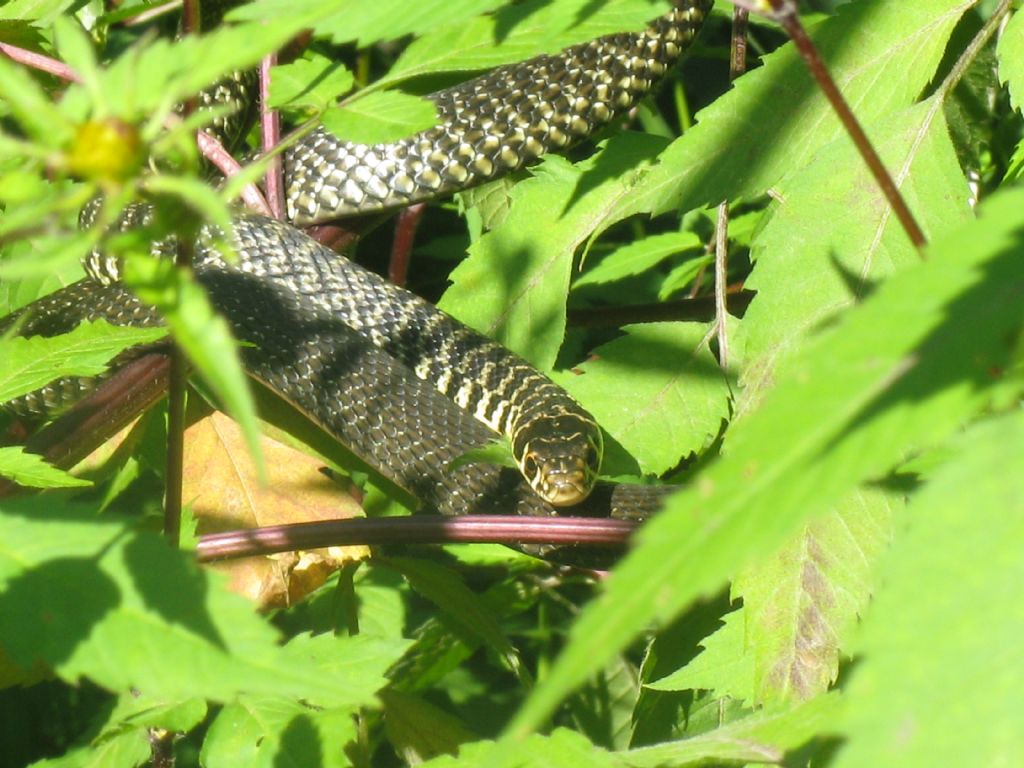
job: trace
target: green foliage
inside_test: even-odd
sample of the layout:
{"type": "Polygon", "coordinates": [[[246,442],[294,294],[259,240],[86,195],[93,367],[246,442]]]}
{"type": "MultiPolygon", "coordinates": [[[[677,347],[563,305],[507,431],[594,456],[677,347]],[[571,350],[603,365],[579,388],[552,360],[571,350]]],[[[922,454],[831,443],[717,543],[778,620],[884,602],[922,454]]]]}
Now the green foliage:
{"type": "MultiPolygon", "coordinates": [[[[406,549],[334,576],[302,600],[261,613],[227,587],[227,578],[166,545],[150,528],[163,491],[156,429],[134,437],[85,482],[15,448],[0,447],[0,475],[55,491],[0,503],[0,743],[13,744],[12,764],[138,766],[165,747],[181,765],[682,766],[702,764],[871,765],[1011,764],[1018,748],[1024,681],[1019,671],[1022,481],[1021,332],[1024,327],[1024,121],[1024,27],[1018,11],[987,44],[977,36],[1004,2],[855,0],[813,17],[812,37],[930,242],[918,253],[791,45],[767,22],[752,26],[765,62],[727,88],[723,68],[728,14],[718,9],[677,80],[644,107],[646,134],[613,127],[594,141],[518,175],[429,210],[418,228],[413,280],[453,315],[497,338],[552,375],[593,412],[610,439],[605,472],[680,484],[663,513],[639,530],[632,551],[600,582],[497,548],[406,549]],[[713,295],[714,205],[731,204],[729,282],[757,292],[745,314],[722,323],[730,352],[723,371],[715,323],[684,320],[577,328],[572,312],[713,295]],[[686,104],[707,104],[682,136],[669,135],[686,104]],[[960,93],[951,72],[985,85],[960,93]],[[26,703],[47,698],[44,717],[26,703]]],[[[175,104],[311,28],[311,44],[297,59],[274,68],[272,101],[295,126],[315,117],[349,138],[374,142],[409,134],[434,120],[423,94],[472,73],[615,31],[635,30],[666,6],[646,0],[408,1],[262,0],[234,9],[220,29],[174,42],[95,15],[94,3],[12,2],[0,9],[0,39],[63,59],[82,79],[68,88],[0,56],[0,314],[78,277],[77,259],[100,243],[122,260],[127,284],[164,314],[168,330],[117,329],[95,322],[57,339],[0,338],[0,402],[36,389],[56,377],[98,375],[121,350],[171,334],[255,442],[258,427],[230,332],[187,273],[149,258],[151,239],[229,226],[235,183],[218,189],[204,181],[189,134],[213,115],[172,118],[175,104]],[[121,209],[138,199],[156,202],[161,215],[137,233],[108,233],[121,209]],[[76,212],[99,191],[106,196],[96,226],[80,232],[76,212]],[[83,154],[82,136],[109,138],[125,157],[83,154]]],[[[274,419],[307,443],[310,431],[293,413],[274,419]]]]}

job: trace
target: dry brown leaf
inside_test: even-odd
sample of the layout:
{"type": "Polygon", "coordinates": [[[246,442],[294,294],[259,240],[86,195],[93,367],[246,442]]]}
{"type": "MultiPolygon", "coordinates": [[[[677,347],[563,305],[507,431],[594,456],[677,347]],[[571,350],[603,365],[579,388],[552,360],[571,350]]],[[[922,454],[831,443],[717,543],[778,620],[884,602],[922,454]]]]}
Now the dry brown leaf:
{"type": "MultiPolygon", "coordinates": [[[[321,472],[322,462],[267,436],[260,437],[267,470],[267,484],[261,483],[247,451],[241,432],[235,423],[219,412],[214,412],[186,429],[183,481],[183,498],[197,520],[199,534],[205,534],[233,529],[364,516],[359,503],[321,472]]],[[[232,561],[217,566],[230,574],[232,589],[268,608],[294,603],[322,584],[327,577],[347,561],[363,559],[369,554],[366,547],[341,547],[232,561]]]]}

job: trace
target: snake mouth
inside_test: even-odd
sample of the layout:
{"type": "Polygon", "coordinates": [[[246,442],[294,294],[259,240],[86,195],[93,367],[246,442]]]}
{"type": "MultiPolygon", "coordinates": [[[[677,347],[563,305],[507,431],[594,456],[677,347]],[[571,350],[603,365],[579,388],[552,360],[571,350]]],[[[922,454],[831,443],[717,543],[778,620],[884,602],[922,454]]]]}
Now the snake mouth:
{"type": "Polygon", "coordinates": [[[571,462],[571,466],[564,463],[547,467],[545,471],[541,473],[541,481],[536,487],[538,494],[554,507],[566,507],[580,503],[586,499],[593,486],[593,481],[580,462],[571,462]]]}

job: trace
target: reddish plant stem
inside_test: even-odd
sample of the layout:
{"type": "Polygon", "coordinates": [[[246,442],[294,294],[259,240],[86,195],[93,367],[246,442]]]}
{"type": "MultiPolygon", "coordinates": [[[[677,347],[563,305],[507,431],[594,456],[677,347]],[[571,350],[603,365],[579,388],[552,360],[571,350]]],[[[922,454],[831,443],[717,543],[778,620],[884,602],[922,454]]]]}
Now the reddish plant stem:
{"type": "Polygon", "coordinates": [[[395,226],[395,233],[389,265],[389,278],[392,283],[401,287],[406,286],[409,265],[416,231],[421,220],[426,206],[422,203],[418,203],[401,210],[398,215],[395,226]]]}
{"type": "Polygon", "coordinates": [[[639,524],[634,521],[601,518],[574,518],[570,517],[538,518],[510,515],[481,515],[450,518],[425,516],[382,518],[361,518],[301,523],[232,531],[200,537],[196,555],[201,562],[290,551],[360,544],[408,543],[423,544],[466,543],[580,544],[589,546],[622,547],[639,524]]]}
{"type": "MultiPolygon", "coordinates": [[[[279,143],[281,134],[280,119],[278,112],[269,108],[271,68],[277,63],[277,54],[270,54],[261,60],[259,81],[260,85],[260,107],[262,146],[264,154],[270,153],[279,143]]],[[[272,216],[277,219],[284,219],[284,195],[281,159],[279,155],[275,155],[270,158],[265,177],[266,196],[272,216]]]]}
{"type": "MultiPolygon", "coordinates": [[[[203,157],[227,177],[237,174],[241,168],[237,161],[223,146],[219,140],[204,131],[198,131],[196,138],[197,144],[203,157]]],[[[271,206],[255,184],[249,183],[244,186],[240,193],[240,197],[248,208],[266,216],[272,216],[271,206]]]]}
{"type": "Polygon", "coordinates": [[[858,150],[911,242],[923,256],[923,249],[928,241],[914,218],[885,166],[825,66],[813,43],[807,35],[797,13],[796,4],[790,0],[767,0],[773,10],[773,17],[788,34],[858,150]]]}
{"type": "Polygon", "coordinates": [[[13,61],[52,75],[70,82],[81,82],[80,76],[64,63],[50,57],[30,51],[5,43],[0,42],[0,51],[13,61]]]}
{"type": "MultiPolygon", "coordinates": [[[[97,389],[26,441],[25,451],[43,456],[47,462],[64,469],[71,468],[162,398],[167,389],[170,363],[166,353],[154,351],[145,354],[127,363],[98,385],[97,389]]],[[[0,478],[0,497],[12,495],[19,487],[0,478]]]]}

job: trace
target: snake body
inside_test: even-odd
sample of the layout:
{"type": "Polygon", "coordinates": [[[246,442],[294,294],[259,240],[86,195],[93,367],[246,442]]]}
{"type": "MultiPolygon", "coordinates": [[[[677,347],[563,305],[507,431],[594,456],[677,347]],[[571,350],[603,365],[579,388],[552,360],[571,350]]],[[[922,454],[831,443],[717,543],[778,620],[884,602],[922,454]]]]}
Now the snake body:
{"type": "MultiPolygon", "coordinates": [[[[443,514],[513,511],[535,515],[554,514],[554,506],[574,504],[573,513],[642,518],[658,506],[663,492],[647,486],[599,485],[589,499],[601,451],[599,427],[566,393],[510,351],[468,329],[430,305],[331,252],[286,223],[243,214],[236,219],[232,238],[241,262],[229,267],[209,244],[218,233],[205,232],[197,246],[197,277],[245,345],[241,352],[249,373],[296,406],[392,481],[443,514]],[[453,460],[493,439],[494,431],[508,433],[523,474],[480,462],[451,468],[453,460]]],[[[674,9],[637,35],[613,35],[506,68],[432,96],[443,120],[437,127],[391,145],[353,145],[318,129],[286,154],[289,214],[298,223],[317,222],[431,198],[493,178],[586,135],[641,97],[694,37],[710,5],[709,0],[676,0],[674,9]]],[[[87,280],[31,304],[20,333],[53,335],[87,319],[103,318],[118,324],[153,325],[160,319],[120,285],[87,280]]],[[[53,400],[53,387],[39,401],[53,400]]]]}
{"type": "Polygon", "coordinates": [[[305,137],[285,156],[288,216],[297,225],[314,224],[344,216],[384,210],[446,195],[484,182],[527,165],[548,152],[562,150],[590,134],[639,101],[679,57],[698,32],[711,5],[710,0],[675,0],[675,7],[639,33],[609,35],[548,55],[493,70],[489,74],[431,95],[441,121],[436,126],[394,143],[371,145],[342,141],[321,127],[305,137]]]}

